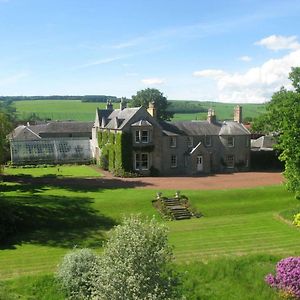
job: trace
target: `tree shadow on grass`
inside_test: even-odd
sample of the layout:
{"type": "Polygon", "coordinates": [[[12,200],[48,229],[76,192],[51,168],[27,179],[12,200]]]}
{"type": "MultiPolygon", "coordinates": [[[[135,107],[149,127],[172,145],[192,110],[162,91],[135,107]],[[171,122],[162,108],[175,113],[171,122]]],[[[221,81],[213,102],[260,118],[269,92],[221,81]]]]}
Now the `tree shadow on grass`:
{"type": "Polygon", "coordinates": [[[5,221],[5,217],[10,223],[10,235],[5,237],[5,242],[0,242],[0,249],[8,249],[27,242],[32,244],[36,244],[48,246],[64,247],[71,248],[75,246],[86,247],[90,247],[101,246],[105,238],[105,232],[113,227],[117,223],[112,219],[103,215],[91,207],[92,200],[90,198],[55,196],[31,195],[29,196],[5,197],[0,198],[0,227],[4,225],[1,221],[5,221]]]}
{"type": "Polygon", "coordinates": [[[151,185],[150,183],[146,183],[138,179],[129,181],[123,180],[120,178],[82,178],[50,177],[39,177],[11,175],[6,175],[2,177],[4,182],[10,182],[17,183],[21,184],[24,191],[31,192],[42,190],[45,186],[49,187],[50,186],[62,188],[72,191],[96,191],[106,189],[129,188],[141,187],[145,187],[151,185]]]}

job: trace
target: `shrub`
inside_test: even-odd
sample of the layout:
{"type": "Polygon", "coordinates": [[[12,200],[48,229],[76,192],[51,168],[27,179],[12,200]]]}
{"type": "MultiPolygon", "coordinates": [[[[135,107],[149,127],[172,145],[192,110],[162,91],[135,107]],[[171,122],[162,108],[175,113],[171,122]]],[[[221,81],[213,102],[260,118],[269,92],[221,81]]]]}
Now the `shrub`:
{"type": "Polygon", "coordinates": [[[298,227],[300,227],[300,213],[299,213],[295,215],[294,216],[293,224],[297,226],[298,227]]]}
{"type": "Polygon", "coordinates": [[[94,275],[93,270],[99,268],[99,262],[98,258],[91,250],[87,249],[79,249],[71,252],[65,255],[61,263],[58,268],[56,276],[62,288],[66,293],[69,299],[91,299],[91,285],[94,279],[94,275]]]}
{"type": "Polygon", "coordinates": [[[179,294],[177,288],[178,281],[169,264],[173,258],[171,249],[168,245],[166,228],[162,225],[158,224],[153,218],[151,221],[143,221],[137,217],[131,217],[124,220],[123,225],[117,226],[106,246],[101,261],[101,269],[95,282],[93,295],[94,299],[109,300],[117,300],[122,299],[133,300],[137,300],[141,299],[146,300],[173,300],[178,299],[179,294]]]}
{"type": "Polygon", "coordinates": [[[280,260],[277,264],[276,267],[276,275],[268,274],[265,278],[265,280],[269,286],[278,290],[280,295],[285,299],[300,299],[300,257],[291,257],[280,260]]]}

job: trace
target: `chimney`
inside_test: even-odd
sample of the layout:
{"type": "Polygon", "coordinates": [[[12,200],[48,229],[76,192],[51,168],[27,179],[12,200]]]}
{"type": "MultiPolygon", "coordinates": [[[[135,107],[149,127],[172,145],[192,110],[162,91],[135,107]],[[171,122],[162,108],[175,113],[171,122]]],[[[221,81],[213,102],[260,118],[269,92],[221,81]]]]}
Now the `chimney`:
{"type": "Polygon", "coordinates": [[[209,123],[213,123],[216,122],[216,117],[214,109],[210,109],[212,108],[208,109],[208,113],[207,120],[209,123]]]}
{"type": "Polygon", "coordinates": [[[121,97],[120,106],[120,110],[122,110],[127,107],[127,105],[125,99],[127,98],[121,97]]]}
{"type": "Polygon", "coordinates": [[[154,118],[156,118],[156,112],[155,103],[156,102],[153,101],[149,102],[148,108],[147,110],[150,115],[154,118]]]}
{"type": "Polygon", "coordinates": [[[242,107],[239,105],[237,105],[234,109],[234,121],[238,123],[242,123],[242,107]]]}
{"type": "Polygon", "coordinates": [[[113,110],[113,105],[111,101],[112,100],[108,100],[106,104],[106,109],[109,110],[113,110]]]}

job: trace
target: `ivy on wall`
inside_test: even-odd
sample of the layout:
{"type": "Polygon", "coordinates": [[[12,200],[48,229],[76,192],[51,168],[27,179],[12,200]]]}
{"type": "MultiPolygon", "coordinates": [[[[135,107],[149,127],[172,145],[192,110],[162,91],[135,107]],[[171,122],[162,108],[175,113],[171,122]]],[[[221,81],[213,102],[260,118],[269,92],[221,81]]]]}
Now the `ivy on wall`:
{"type": "Polygon", "coordinates": [[[111,132],[106,130],[104,131],[98,131],[98,142],[101,153],[100,160],[100,167],[116,174],[122,174],[126,172],[131,172],[133,164],[132,159],[132,134],[124,132],[111,132]]]}

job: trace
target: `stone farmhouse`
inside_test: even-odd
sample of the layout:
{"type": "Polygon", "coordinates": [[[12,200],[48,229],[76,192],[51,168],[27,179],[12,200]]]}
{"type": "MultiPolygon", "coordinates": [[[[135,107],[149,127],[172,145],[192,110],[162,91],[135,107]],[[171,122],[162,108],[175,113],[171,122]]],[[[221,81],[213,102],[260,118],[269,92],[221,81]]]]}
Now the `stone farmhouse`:
{"type": "Polygon", "coordinates": [[[49,122],[37,125],[20,125],[11,132],[8,137],[10,141],[11,159],[12,163],[17,165],[34,164],[45,164],[68,163],[81,163],[90,162],[92,158],[91,153],[91,142],[93,122],[49,122]]]}
{"type": "Polygon", "coordinates": [[[113,109],[112,103],[108,103],[106,109],[97,109],[92,138],[92,149],[93,155],[101,165],[111,171],[119,170],[132,171],[145,175],[197,175],[221,172],[240,171],[248,171],[250,161],[250,133],[242,123],[242,107],[236,106],[234,112],[234,121],[218,122],[214,110],[210,109],[206,121],[195,121],[171,122],[159,121],[156,117],[156,108],[151,102],[148,109],[143,107],[127,108],[121,101],[119,109],[113,109]]]}

